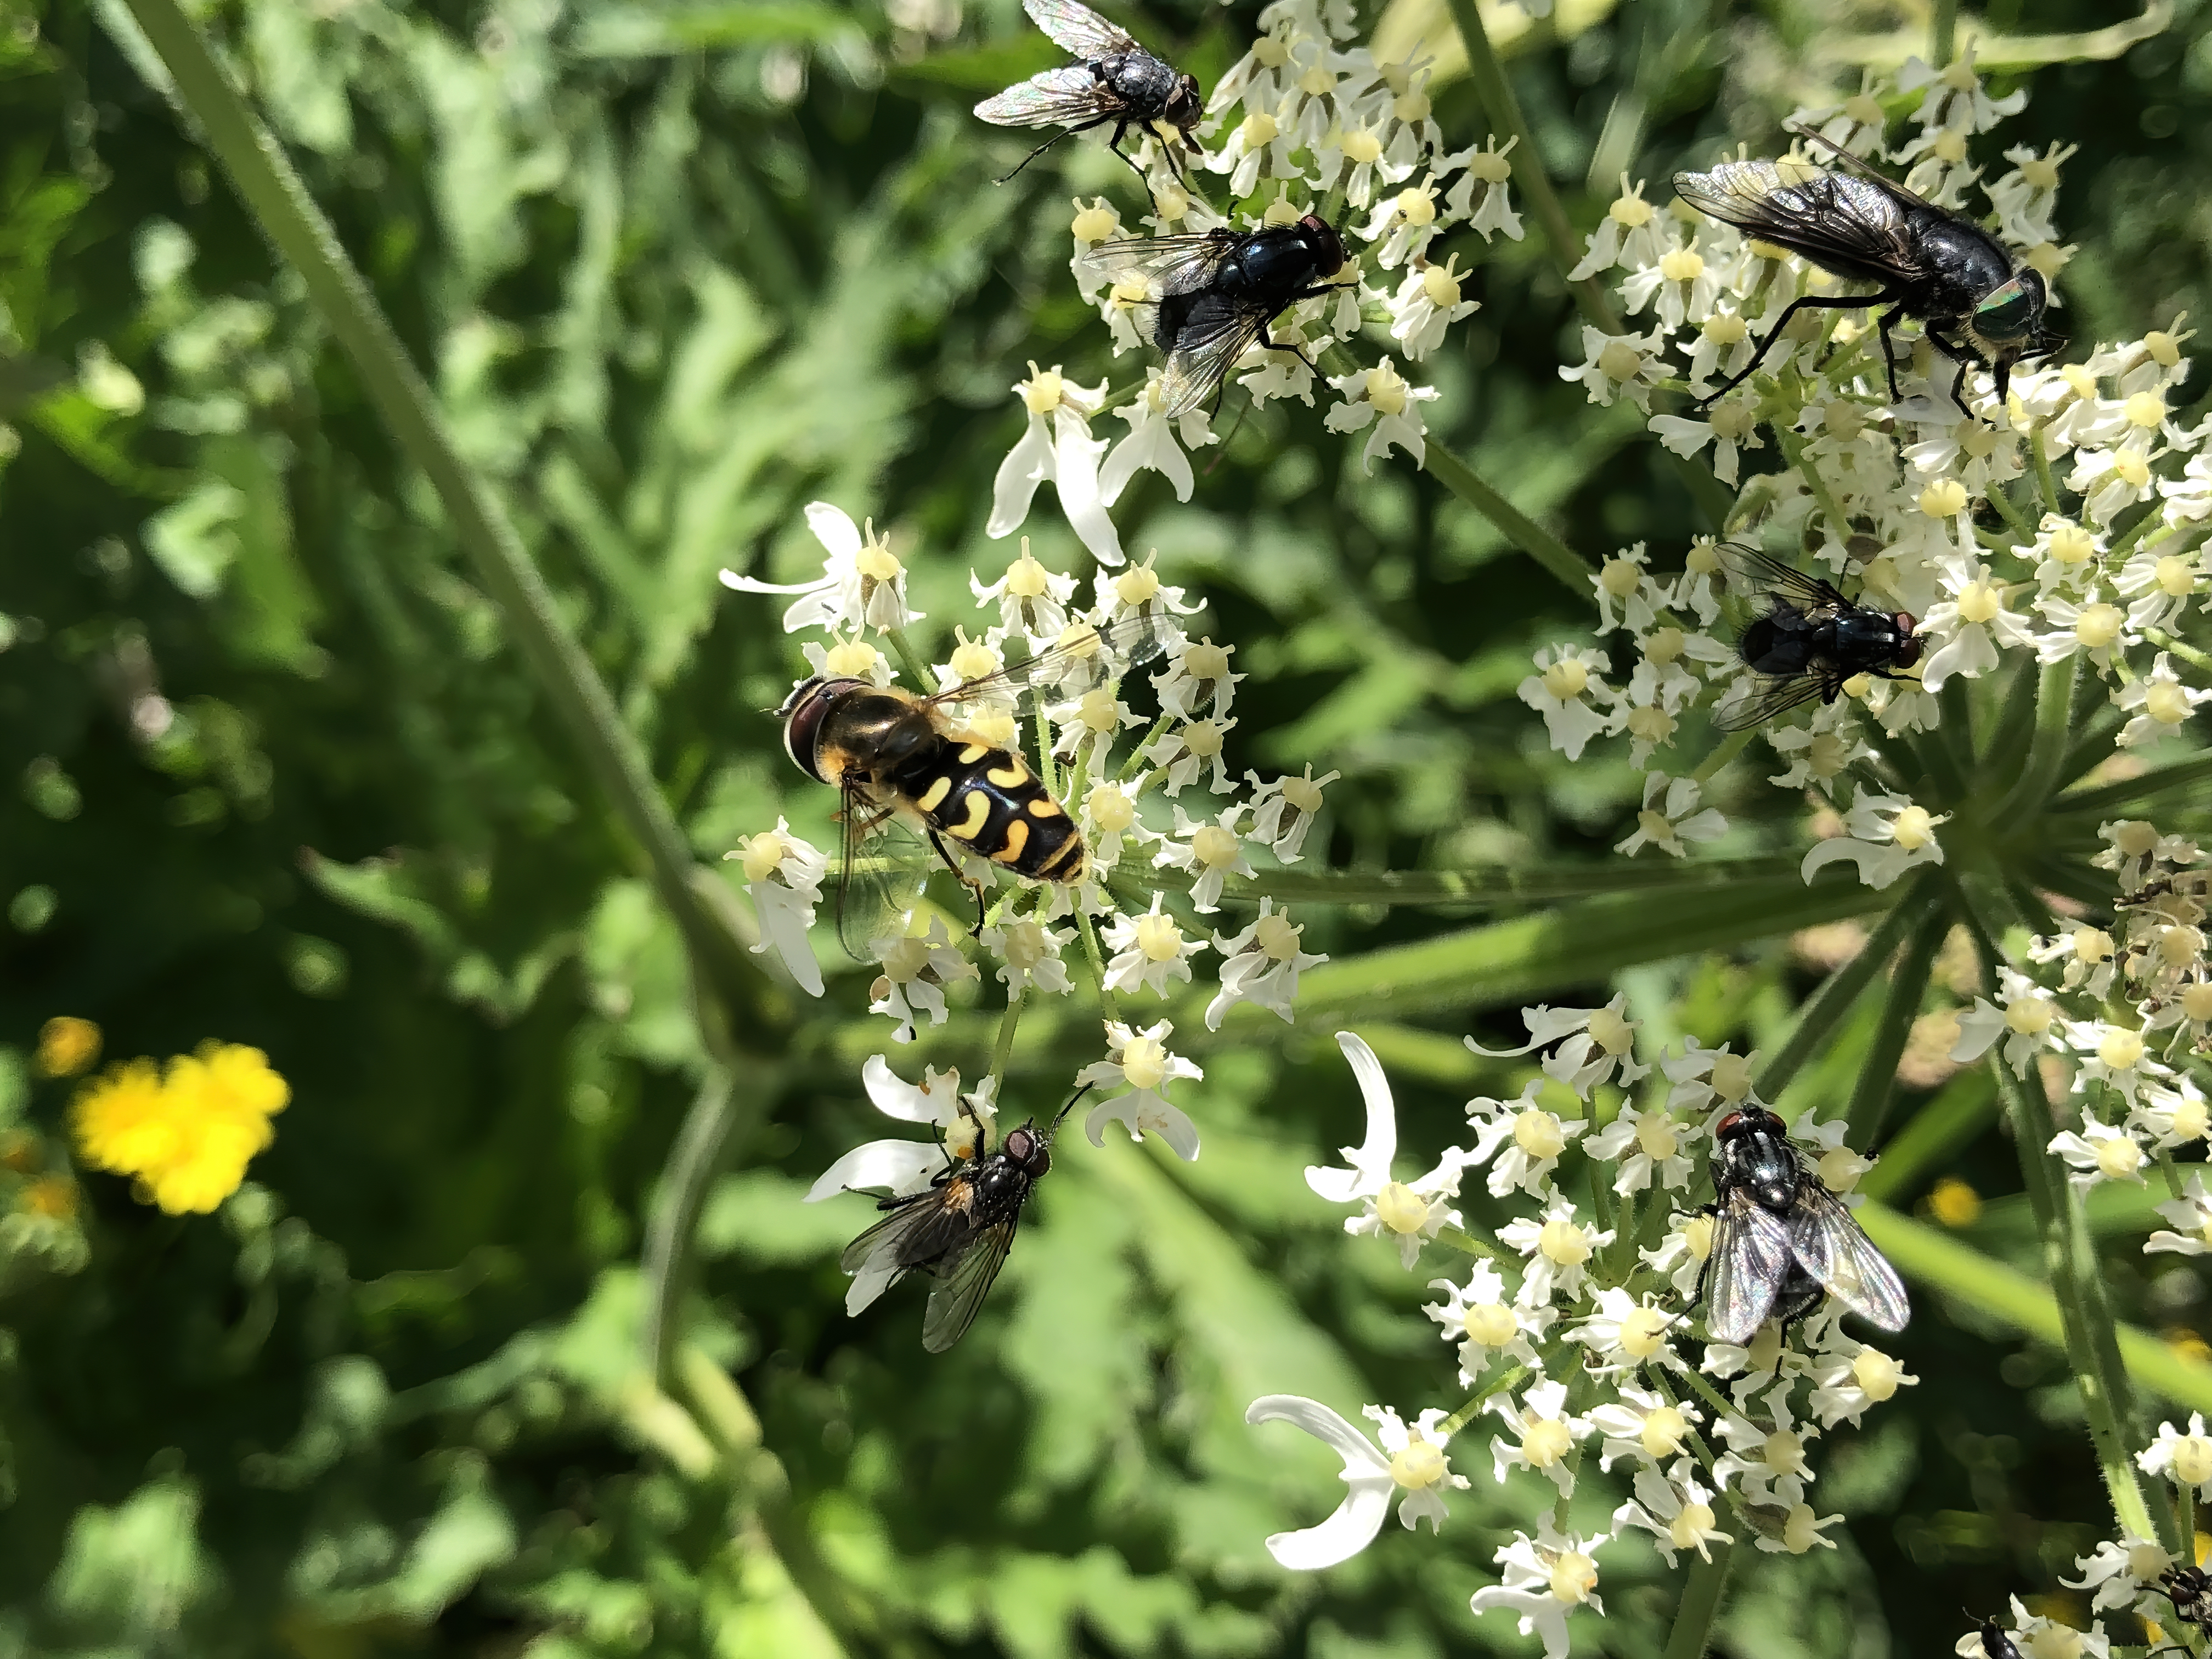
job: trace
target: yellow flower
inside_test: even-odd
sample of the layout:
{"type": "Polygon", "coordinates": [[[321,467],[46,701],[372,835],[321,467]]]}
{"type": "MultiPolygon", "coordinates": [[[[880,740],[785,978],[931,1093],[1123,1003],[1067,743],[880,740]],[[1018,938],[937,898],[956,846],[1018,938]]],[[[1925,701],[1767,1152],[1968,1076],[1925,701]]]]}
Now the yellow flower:
{"type": "Polygon", "coordinates": [[[289,1103],[289,1087],[255,1048],[208,1042],[195,1055],[173,1057],[162,1079],[149,1061],[132,1061],[81,1091],[75,1109],[77,1139],[88,1163],[138,1178],[138,1195],[171,1213],[210,1212],[239,1187],[250,1159],[273,1139],[269,1119],[289,1103]]]}
{"type": "Polygon", "coordinates": [[[101,1045],[100,1029],[91,1021],[64,1015],[47,1020],[42,1027],[33,1066],[40,1075],[52,1079],[79,1075],[96,1062],[101,1045]]]}
{"type": "Polygon", "coordinates": [[[164,1163],[172,1156],[176,1137],[159,1073],[153,1061],[139,1059],[115,1067],[80,1091],[72,1106],[73,1127],[80,1152],[87,1164],[118,1173],[134,1174],[164,1163]]]}

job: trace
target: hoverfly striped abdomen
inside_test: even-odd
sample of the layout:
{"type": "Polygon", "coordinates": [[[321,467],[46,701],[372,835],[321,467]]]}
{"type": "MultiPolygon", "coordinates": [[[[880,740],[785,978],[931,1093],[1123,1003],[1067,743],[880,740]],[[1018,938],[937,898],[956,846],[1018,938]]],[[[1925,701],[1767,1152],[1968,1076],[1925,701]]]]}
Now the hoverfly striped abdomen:
{"type": "Polygon", "coordinates": [[[957,731],[942,738],[934,751],[918,755],[887,781],[943,835],[977,854],[1033,879],[1073,884],[1082,879],[1088,864],[1082,838],[1071,818],[1018,754],[957,731]]]}

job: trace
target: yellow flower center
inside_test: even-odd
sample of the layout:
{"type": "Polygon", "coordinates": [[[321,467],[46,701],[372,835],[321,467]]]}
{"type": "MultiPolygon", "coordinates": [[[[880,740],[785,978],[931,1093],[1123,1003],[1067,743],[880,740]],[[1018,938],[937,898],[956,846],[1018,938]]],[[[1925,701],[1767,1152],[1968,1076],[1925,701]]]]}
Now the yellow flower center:
{"type": "Polygon", "coordinates": [[[1402,1487],[1417,1491],[1434,1485],[1443,1480],[1449,1470],[1443,1448],[1414,1433],[1406,1445],[1391,1456],[1390,1471],[1395,1483],[1402,1487]]]}
{"type": "Polygon", "coordinates": [[[1692,1258],[1702,1262],[1709,1259],[1711,1251],[1714,1219],[1711,1215],[1698,1214],[1686,1218],[1678,1228],[1692,1258]]]}
{"type": "Polygon", "coordinates": [[[1228,649],[1212,643],[1209,638],[1187,647],[1183,654],[1182,666],[1193,678],[1204,682],[1219,681],[1226,678],[1229,672],[1230,653],[1228,649]]]}
{"type": "Polygon", "coordinates": [[[1464,1317],[1464,1329],[1468,1339],[1486,1347],[1501,1346],[1513,1340],[1518,1331],[1517,1321],[1512,1310],[1504,1304],[1492,1302],[1468,1306],[1464,1317]]]}
{"type": "Polygon", "coordinates": [[[2132,1139],[2124,1134],[2117,1134],[2096,1144],[2095,1161],[2100,1172],[2108,1179],[2130,1179],[2136,1174],[2144,1160],[2142,1150],[2132,1139]]]}
{"type": "Polygon", "coordinates": [[[1406,1184],[1394,1181],[1385,1184],[1375,1197],[1376,1217],[1385,1229],[1401,1236],[1419,1233],[1427,1221],[1429,1203],[1406,1184]]]}
{"type": "Polygon", "coordinates": [[[2177,365],[2179,360],[2179,342],[2168,331],[2154,330],[2143,336],[2143,344],[2153,360],[2161,367],[2170,368],[2177,365]]]}
{"type": "Polygon", "coordinates": [[[1638,829],[1648,839],[1662,844],[1673,842],[1674,831],[1673,822],[1662,812],[1650,809],[1639,809],[1637,817],[1638,829]]]}
{"type": "Polygon", "coordinates": [[[1163,220],[1170,222],[1180,220],[1188,210],[1191,203],[1188,193],[1174,184],[1170,183],[1158,187],[1154,198],[1157,212],[1163,220]]]}
{"type": "Polygon", "coordinates": [[[976,738],[1000,748],[1012,748],[1018,739],[1018,726],[1014,715],[1009,709],[987,708],[976,712],[968,720],[968,730],[976,738]]]}
{"type": "Polygon", "coordinates": [[[2139,1033],[2122,1029],[2109,1030],[2100,1042],[2097,1051],[2100,1060],[2112,1070],[2131,1070],[2142,1060],[2146,1043],[2139,1033]]]}
{"type": "Polygon", "coordinates": [[[1856,440],[1864,429],[1866,412],[1862,406],[1848,399],[1838,398],[1829,402],[1823,410],[1822,422],[1826,432],[1841,441],[1848,442],[1856,440]]]}
{"type": "Polygon", "coordinates": [[[2193,1023],[2212,1022],[2212,982],[2194,982],[2183,988],[2179,999],[2185,1018],[2193,1023]]]}
{"type": "Polygon", "coordinates": [[[1625,599],[1636,592],[1642,580],[1643,569],[1636,561],[1625,557],[1616,557],[1607,562],[1601,569],[1599,582],[1604,592],[1617,599],[1625,599]]]}
{"type": "Polygon", "coordinates": [[[1538,1244],[1540,1253],[1555,1265],[1570,1267],[1578,1266],[1589,1259],[1592,1248],[1585,1231],[1573,1221],[1556,1218],[1545,1223],[1539,1234],[1538,1244]]]}
{"type": "Polygon", "coordinates": [[[1249,114],[1241,125],[1239,131],[1248,152],[1270,143],[1278,137],[1279,126],[1274,116],[1264,111],[1256,111],[1249,114]]]}
{"type": "Polygon", "coordinates": [[[1184,747],[1191,755],[1209,759],[1220,754],[1225,735],[1225,728],[1218,722],[1209,720],[1192,721],[1183,728],[1180,735],[1184,747]]]}
{"type": "Polygon", "coordinates": [[[1120,228],[1118,217],[1115,210],[1100,198],[1075,215],[1071,225],[1072,234],[1078,240],[1094,246],[1115,237],[1120,228]]]}
{"type": "Polygon", "coordinates": [[[2190,712],[2190,702],[2183,686],[2173,681],[2154,681],[2147,687],[2143,709],[2153,720],[2163,724],[2175,725],[2186,719],[2190,712]]]}
{"type": "Polygon", "coordinates": [[[1394,100],[1393,114],[1398,120],[1409,124],[1416,124],[1428,119],[1432,111],[1432,102],[1424,92],[1409,91],[1394,100]]]}
{"type": "Polygon", "coordinates": [[[2200,1097],[2184,1096],[2171,1110],[2172,1132],[2183,1140],[2205,1138],[2208,1129],[2212,1129],[2212,1103],[2200,1097]]]}
{"type": "Polygon", "coordinates": [[[2160,557],[2154,565],[2154,578],[2163,592],[2171,597],[2183,598],[2193,592],[2197,579],[2190,560],[2179,556],[2169,555],[2160,557]]]}
{"type": "Polygon", "coordinates": [[[747,880],[751,883],[765,882],[775,873],[785,856],[788,845],[784,837],[774,831],[768,831],[751,837],[744,845],[742,854],[742,864],[747,880]]]}
{"type": "Polygon", "coordinates": [[[2172,1474],[2179,1483],[2191,1486],[2201,1486],[2212,1481],[2212,1440],[2195,1434],[2177,1437],[2172,1445],[2172,1474]]]}
{"type": "Polygon", "coordinates": [[[1126,1081],[1138,1090],[1157,1090],[1167,1078],[1169,1068],[1169,1054],[1163,1043],[1152,1038],[1139,1036],[1133,1038],[1122,1049],[1120,1062],[1126,1081]]]}
{"type": "Polygon", "coordinates": [[[1965,160],[1967,153],[1965,135],[1954,129],[1946,129],[1938,133],[1931,148],[1935,156],[1948,165],[1958,165],[1965,160]]]}
{"type": "Polygon", "coordinates": [[[1587,686],[1589,678],[1588,671],[1579,660],[1569,658],[1554,663],[1543,671],[1542,682],[1547,693],[1561,702],[1571,701],[1581,696],[1587,686]]]}
{"type": "Polygon", "coordinates": [[[1261,917],[1255,925],[1255,941],[1269,959],[1278,962],[1290,961],[1298,954],[1303,927],[1290,923],[1282,915],[1271,914],[1261,917]]]}
{"type": "Polygon", "coordinates": [[[1667,1314],[1651,1308],[1638,1308],[1622,1320],[1620,1345],[1621,1351],[1633,1359],[1645,1360],[1661,1348],[1670,1319],[1667,1314]]]}
{"type": "Polygon", "coordinates": [[[1853,1378],[1859,1389],[1870,1400],[1877,1402],[1887,1401],[1894,1395],[1901,1383],[1903,1374],[1901,1367],[1895,1359],[1876,1349],[1869,1347],[1862,1350],[1854,1358],[1851,1369],[1853,1378]]]}
{"type": "Polygon", "coordinates": [[[1407,188],[1400,192],[1397,198],[1397,212],[1409,225],[1425,227],[1434,222],[1437,216],[1433,187],[1407,188]]]}
{"type": "Polygon", "coordinates": [[[1741,343],[1747,337],[1748,327],[1742,316],[1731,313],[1715,313],[1702,325],[1700,331],[1703,337],[1718,347],[1726,348],[1741,343]]]}
{"type": "Polygon", "coordinates": [[[823,669],[826,675],[836,678],[869,678],[881,659],[881,653],[874,646],[861,639],[840,641],[824,653],[823,669]]]}
{"type": "Polygon", "coordinates": [[[1893,830],[1893,839],[1897,845],[1909,851],[1921,850],[1935,840],[1933,818],[1925,809],[1917,805],[1909,805],[1898,813],[1893,830]]]}
{"type": "Polygon", "coordinates": [[[1264,35],[1255,40],[1252,48],[1252,58],[1262,67],[1272,70],[1281,68],[1289,59],[1289,48],[1284,41],[1272,35],[1264,35]]]}
{"type": "Polygon", "coordinates": [[[1778,1431],[1766,1436],[1762,1450],[1762,1461],[1780,1476],[1802,1476],[1806,1468],[1802,1437],[1789,1431],[1778,1431]]]}
{"type": "Polygon", "coordinates": [[[855,568],[863,578],[879,583],[894,581],[904,573],[902,564],[882,542],[871,540],[863,545],[855,557],[855,568]]]}
{"type": "Polygon", "coordinates": [[[2069,364],[2062,368],[2061,374],[2071,390],[2082,400],[2091,400],[2098,396],[2097,379],[2086,367],[2077,364],[2069,364]]]}
{"type": "Polygon", "coordinates": [[[1986,624],[1996,619],[2002,611],[2001,597],[1990,584],[1978,580],[1969,582],[1957,596],[1956,609],[1960,620],[1968,623],[1986,624]]]}
{"type": "Polygon", "coordinates": [[[1550,1112],[1530,1108],[1517,1114],[1514,1121],[1513,1138],[1518,1148],[1534,1159],[1557,1158],[1565,1146],[1565,1136],[1560,1121],[1550,1112]]]}
{"type": "Polygon", "coordinates": [[[2170,968],[2183,968],[2194,960],[2204,949],[2205,937],[2202,930],[2191,925],[2176,924],[2161,929],[2158,936],[2158,949],[2160,957],[2170,968]]]}
{"type": "Polygon", "coordinates": [[[1094,734],[1103,734],[1118,729],[1120,724],[1119,708],[1112,690],[1107,687],[1097,687],[1084,694],[1076,705],[1074,718],[1076,722],[1094,734]]]}
{"type": "Polygon", "coordinates": [[[1128,829],[1135,819],[1135,802],[1119,785],[1103,783],[1095,787],[1085,798],[1085,809],[1093,825],[1103,834],[1115,834],[1128,829]]]}
{"type": "Polygon", "coordinates": [[[1636,377],[1643,368],[1644,360],[1641,353],[1626,340],[1613,340],[1600,350],[1596,362],[1601,373],[1613,383],[1625,382],[1636,377]]]}
{"type": "Polygon", "coordinates": [[[1177,960],[1182,953],[1184,940],[1178,925],[1173,917],[1161,914],[1151,914],[1136,918],[1135,941],[1141,955],[1155,963],[1177,960]]]}
{"type": "Polygon", "coordinates": [[[2027,994],[2015,999],[2006,1010],[2005,1019],[2008,1029],[2018,1035],[2032,1036],[2039,1036],[2050,1029],[2055,1016],[2054,1006],[2040,995],[2027,994]]]}
{"type": "Polygon", "coordinates": [[[1608,209],[1609,216],[1624,228],[1633,229],[1647,224],[1653,216],[1654,210],[1651,205],[1638,197],[1632,195],[1615,199],[1608,209]]]}
{"type": "Polygon", "coordinates": [[[1573,1443],[1571,1432],[1565,1424],[1555,1419],[1538,1419],[1528,1424],[1523,1432],[1520,1449],[1523,1456],[1531,1466],[1537,1468],[1549,1468],[1570,1452],[1573,1443]]]}
{"type": "Polygon", "coordinates": [[[1129,568],[1113,580],[1115,591],[1122,605],[1133,608],[1140,606],[1155,598],[1160,591],[1162,584],[1156,572],[1148,566],[1129,568]]]}
{"type": "Polygon", "coordinates": [[[1284,780],[1281,787],[1282,797],[1298,812],[1309,814],[1317,811],[1323,801],[1322,786],[1307,778],[1301,776],[1284,780]]]}
{"type": "Polygon", "coordinates": [[[1019,599],[1035,599],[1045,595],[1048,590],[1048,574],[1043,566],[1033,557],[1029,550],[1028,538],[1024,538],[1020,556],[1008,567],[1004,591],[1019,599]]]}
{"type": "Polygon", "coordinates": [[[1495,185],[1505,182],[1510,176],[1511,164],[1509,157],[1503,154],[1485,150],[1472,156],[1467,165],[1467,171],[1473,176],[1488,184],[1495,185]]]}
{"type": "Polygon", "coordinates": [[[1664,667],[1678,660],[1686,645],[1686,636],[1682,629],[1670,625],[1654,629],[1643,641],[1643,649],[1646,659],[1656,665],[1664,667]]]}
{"type": "Polygon", "coordinates": [[[984,678],[996,672],[1000,665],[999,654],[987,645],[978,641],[963,641],[951,654],[948,667],[957,681],[963,683],[984,678]]]}
{"type": "Polygon", "coordinates": [[[1598,1569],[1589,1556],[1580,1552],[1568,1551],[1561,1553],[1553,1564],[1548,1577],[1549,1593],[1559,1601],[1570,1605],[1579,1605],[1589,1598],[1598,1581],[1598,1569]]]}
{"type": "Polygon", "coordinates": [[[2115,948],[2112,936],[2103,930],[2091,927],[2075,929],[2072,939],[2074,953],[2077,960],[2091,965],[2100,963],[2112,957],[2115,948]]]}
{"type": "Polygon", "coordinates": [[[1395,416],[1402,414],[1408,400],[1406,383],[1391,365],[1385,362],[1369,372],[1365,380],[1365,399],[1383,416],[1395,416]]]}
{"type": "Polygon", "coordinates": [[[1239,836],[1217,825],[1202,825],[1193,834],[1191,847],[1195,861],[1208,869],[1232,864],[1241,857],[1242,845],[1239,836]]]}
{"type": "Polygon", "coordinates": [[[1591,1014],[1587,1029],[1591,1037],[1607,1055],[1616,1057],[1627,1054],[1633,1046],[1635,1026],[1608,1008],[1600,1008],[1591,1014]]]}
{"type": "Polygon", "coordinates": [[[1635,1138],[1638,1147],[1644,1155],[1656,1162],[1674,1157],[1679,1152],[1680,1138],[1673,1121],[1663,1114],[1652,1114],[1642,1117],[1636,1125],[1635,1138]]]}
{"type": "Polygon", "coordinates": [[[1323,63],[1318,62],[1307,70],[1298,81],[1299,89],[1310,96],[1325,96],[1334,88],[1335,77],[1323,63]]]}
{"type": "Polygon", "coordinates": [[[1382,148],[1380,139],[1371,132],[1362,130],[1346,134],[1341,147],[1345,158],[1355,167],[1372,164],[1381,157],[1382,148]]]}
{"type": "Polygon", "coordinates": [[[2166,419],[2166,410],[2163,398],[2156,392],[2146,391],[2131,394],[2124,406],[2124,416],[2130,424],[2141,429],[2155,429],[2166,419]]]}
{"type": "Polygon", "coordinates": [[[1966,509],[1969,496],[1964,486],[1956,480],[1946,478],[1935,481],[1923,489],[1919,498],[1920,509],[1929,516],[1936,518],[1952,518],[1966,509]]]}
{"type": "Polygon", "coordinates": [[[1669,282],[1692,282],[1705,272],[1705,263],[1698,252],[1691,249],[1678,249],[1665,254],[1659,264],[1662,280],[1669,282]]]}
{"type": "Polygon", "coordinates": [[[2118,640],[2124,617],[2119,609],[2109,604],[2097,603],[2083,608],[2075,625],[2075,638],[2084,646],[2093,650],[2108,647],[2118,640]]]}
{"type": "Polygon", "coordinates": [[[1783,1540],[1787,1552],[1802,1555],[1817,1545],[1820,1536],[1817,1516],[1809,1505],[1801,1503],[1790,1508],[1784,1521],[1783,1540]]]}
{"type": "Polygon", "coordinates": [[[2142,455],[2131,451],[2123,450],[2114,454],[2113,460],[2114,473],[2132,489],[2142,489],[2148,483],[2150,475],[2148,460],[2142,455]]]}
{"type": "Polygon", "coordinates": [[[1022,394],[1026,406],[1031,413],[1042,416],[1055,410],[1061,402],[1063,392],[1063,378],[1057,369],[1037,372],[1024,386],[1022,394]]]}
{"type": "Polygon", "coordinates": [[[1423,289],[1431,304],[1439,310],[1448,310],[1461,303],[1462,285],[1448,266],[1431,264],[1422,273],[1423,289]]]}
{"type": "Polygon", "coordinates": [[[1685,1415],[1675,1407],[1662,1405],[1650,1411],[1644,1419],[1639,1437],[1644,1450],[1656,1462],[1662,1462],[1674,1456],[1680,1448],[1688,1430],[1685,1415]]]}
{"type": "Polygon", "coordinates": [[[1693,1501],[1684,1504],[1669,1524],[1670,1537],[1677,1547],[1685,1549],[1695,1547],[1700,1539],[1712,1530],[1714,1513],[1710,1505],[1693,1501]]]}

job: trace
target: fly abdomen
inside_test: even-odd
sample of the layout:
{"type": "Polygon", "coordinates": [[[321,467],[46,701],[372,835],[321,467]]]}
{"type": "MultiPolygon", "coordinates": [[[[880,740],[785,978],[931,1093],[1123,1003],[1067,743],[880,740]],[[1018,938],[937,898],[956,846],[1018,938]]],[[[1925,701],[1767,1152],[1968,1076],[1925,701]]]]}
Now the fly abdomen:
{"type": "Polygon", "coordinates": [[[1034,879],[1070,883],[1082,879],[1087,861],[1081,833],[1017,753],[956,735],[945,740],[939,750],[896,781],[934,829],[975,854],[1034,879]]]}
{"type": "Polygon", "coordinates": [[[1739,647],[1743,661],[1758,672],[1777,676],[1790,676],[1806,672],[1820,643],[1812,624],[1792,612],[1758,617],[1745,629],[1739,647]]]}

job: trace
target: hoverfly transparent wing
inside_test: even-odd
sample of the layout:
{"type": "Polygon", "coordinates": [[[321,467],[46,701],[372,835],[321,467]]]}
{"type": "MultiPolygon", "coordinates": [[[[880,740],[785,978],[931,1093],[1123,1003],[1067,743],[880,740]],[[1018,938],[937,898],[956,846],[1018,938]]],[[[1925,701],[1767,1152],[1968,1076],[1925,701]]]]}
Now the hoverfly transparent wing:
{"type": "Polygon", "coordinates": [[[1031,127],[1057,124],[1074,127],[1123,113],[1127,105],[1084,64],[1051,68],[976,104],[973,114],[988,122],[1005,126],[1031,127]]]}
{"type": "Polygon", "coordinates": [[[1715,729],[1729,732],[1759,727],[1814,697],[1831,702],[1842,688],[1840,678],[1817,669],[1801,675],[1773,676],[1747,671],[1734,683],[1714,707],[1712,718],[1715,729]]]}
{"type": "Polygon", "coordinates": [[[1143,49],[1133,38],[1077,0],[1024,0],[1024,11],[1048,37],[1074,58],[1084,59],[1109,58],[1143,49]]]}
{"type": "Polygon", "coordinates": [[[1799,1263],[1837,1299],[1880,1328],[1892,1333],[1904,1329],[1910,1317],[1910,1303],[1900,1277],[1869,1239],[1839,1199],[1815,1178],[1807,1176],[1788,1223],[1791,1247],[1799,1263]]]}
{"type": "Polygon", "coordinates": [[[864,787],[854,787],[843,791],[842,848],[835,883],[835,915],[840,939],[848,955],[860,963],[874,960],[872,942],[903,932],[904,919],[917,902],[935,855],[920,836],[864,787]]]}
{"type": "Polygon", "coordinates": [[[932,1269],[939,1275],[928,1299],[923,1327],[923,1347],[932,1353],[945,1352],[962,1337],[972,1323],[1009,1252],[1018,1222],[1018,1211],[974,1234],[969,1243],[932,1269]]]}
{"type": "Polygon", "coordinates": [[[1778,244],[1839,275],[1883,283],[1913,280],[1923,274],[1923,263],[1913,250],[1903,209],[1886,181],[1826,173],[1809,166],[1785,170],[1773,161],[1725,161],[1707,172],[1680,172],[1673,180],[1678,197],[1712,218],[1734,225],[1747,234],[1778,244]]]}
{"type": "Polygon", "coordinates": [[[1101,626],[1078,622],[1059,642],[1026,660],[954,686],[925,701],[932,706],[1011,698],[1034,688],[1051,696],[1078,696],[1122,676],[1160,657],[1167,648],[1164,623],[1144,611],[1130,611],[1101,626]]]}
{"type": "Polygon", "coordinates": [[[1747,599],[1769,599],[1779,600],[1802,614],[1828,609],[1848,611],[1856,608],[1832,583],[1808,574],[1752,546],[1738,542],[1723,542],[1714,547],[1715,556],[1727,577],[1729,591],[1747,599]]]}
{"type": "Polygon", "coordinates": [[[1706,1325],[1710,1340],[1747,1346],[1769,1316],[1792,1261],[1791,1233],[1783,1221],[1739,1189],[1721,1201],[1716,1219],[1705,1280],[1706,1325]]]}
{"type": "Polygon", "coordinates": [[[1267,312],[1209,295],[1200,298],[1176,340],[1164,370],[1161,391],[1164,411],[1170,419],[1191,413],[1205,405],[1214,395],[1231,370],[1260,337],[1270,319],[1267,312]]]}
{"type": "Polygon", "coordinates": [[[1200,233],[1146,239],[1129,239],[1101,243],[1088,253],[1085,262],[1114,283],[1139,282],[1152,296],[1193,292],[1211,283],[1227,254],[1243,239],[1237,233],[1218,228],[1200,233]]]}

